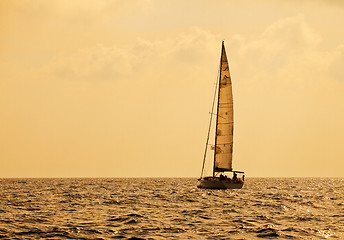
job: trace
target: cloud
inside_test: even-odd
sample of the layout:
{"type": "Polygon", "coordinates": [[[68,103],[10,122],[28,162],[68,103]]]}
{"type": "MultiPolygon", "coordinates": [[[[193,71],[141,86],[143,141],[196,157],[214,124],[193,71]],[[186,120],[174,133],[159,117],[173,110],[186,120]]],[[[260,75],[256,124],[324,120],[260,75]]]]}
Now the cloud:
{"type": "Polygon", "coordinates": [[[79,50],[71,54],[61,56],[52,63],[50,67],[51,67],[54,75],[60,79],[73,80],[92,80],[97,81],[114,79],[131,74],[133,70],[132,67],[133,60],[131,55],[126,51],[117,47],[105,47],[101,45],[97,45],[93,47],[79,50]]]}
{"type": "Polygon", "coordinates": [[[220,44],[215,35],[209,32],[197,28],[193,28],[186,32],[170,38],[155,40],[141,38],[137,38],[132,44],[120,45],[116,44],[108,47],[100,44],[87,48],[81,49],[72,53],[62,54],[49,64],[50,70],[54,76],[60,79],[81,80],[92,80],[96,81],[105,80],[118,80],[131,79],[140,80],[139,76],[145,77],[149,75],[156,78],[167,73],[174,76],[181,72],[187,74],[196,69],[201,69],[209,63],[207,57],[210,53],[214,57],[217,55],[220,44]]]}
{"type": "Polygon", "coordinates": [[[328,68],[328,70],[331,76],[333,76],[333,78],[344,82],[344,70],[343,66],[344,60],[344,46],[343,44],[339,46],[338,46],[336,50],[334,52],[332,56],[332,61],[328,68]]]}
{"type": "Polygon", "coordinates": [[[332,79],[342,80],[341,75],[343,71],[341,65],[343,61],[343,48],[339,46],[338,47],[327,51],[322,49],[322,36],[313,29],[308,23],[303,15],[296,16],[282,19],[267,27],[266,30],[259,35],[249,38],[238,35],[233,37],[230,41],[231,53],[235,60],[232,65],[239,68],[243,66],[247,71],[239,71],[244,81],[249,81],[251,84],[258,79],[263,86],[274,86],[284,84],[291,84],[295,87],[300,87],[311,86],[318,87],[326,77],[328,82],[332,79]],[[254,72],[253,76],[248,75],[253,73],[254,72]]]}
{"type": "Polygon", "coordinates": [[[321,42],[321,37],[311,29],[309,25],[306,21],[304,15],[298,15],[298,16],[282,19],[271,25],[264,31],[261,37],[270,43],[270,47],[278,47],[272,50],[284,51],[289,49],[290,50],[285,52],[298,51],[307,49],[311,49],[317,46],[321,42]]]}
{"type": "Polygon", "coordinates": [[[1,10],[7,9],[3,12],[8,16],[20,17],[20,20],[33,21],[40,24],[50,24],[52,21],[56,23],[59,22],[65,26],[69,25],[73,26],[78,25],[83,25],[90,27],[94,24],[103,23],[103,24],[111,18],[120,16],[134,10],[141,11],[145,11],[150,8],[151,5],[150,0],[140,0],[124,1],[120,0],[90,1],[74,0],[76,1],[60,0],[53,0],[51,1],[37,0],[34,5],[30,0],[15,1],[1,1],[1,10]],[[41,20],[45,18],[45,22],[41,20]]]}

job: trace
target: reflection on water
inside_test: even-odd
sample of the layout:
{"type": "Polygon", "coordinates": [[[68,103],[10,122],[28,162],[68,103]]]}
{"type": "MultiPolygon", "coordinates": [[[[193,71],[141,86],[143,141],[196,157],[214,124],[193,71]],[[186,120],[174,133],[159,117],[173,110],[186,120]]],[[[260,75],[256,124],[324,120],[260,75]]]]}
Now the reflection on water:
{"type": "Polygon", "coordinates": [[[344,179],[316,178],[248,178],[242,190],[209,190],[196,188],[197,179],[162,178],[112,179],[0,179],[0,238],[11,239],[47,239],[167,239],[260,239],[264,238],[297,239],[344,239],[344,179]]]}

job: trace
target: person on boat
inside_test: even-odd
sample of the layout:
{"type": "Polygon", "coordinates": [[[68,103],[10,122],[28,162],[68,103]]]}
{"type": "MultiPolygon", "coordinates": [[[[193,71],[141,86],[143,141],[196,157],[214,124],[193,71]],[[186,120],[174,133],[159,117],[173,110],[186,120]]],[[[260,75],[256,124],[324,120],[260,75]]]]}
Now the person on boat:
{"type": "Polygon", "coordinates": [[[224,180],[225,178],[226,177],[222,174],[220,174],[220,180],[224,180]]]}
{"type": "Polygon", "coordinates": [[[244,182],[245,175],[242,176],[242,181],[244,182]]]}

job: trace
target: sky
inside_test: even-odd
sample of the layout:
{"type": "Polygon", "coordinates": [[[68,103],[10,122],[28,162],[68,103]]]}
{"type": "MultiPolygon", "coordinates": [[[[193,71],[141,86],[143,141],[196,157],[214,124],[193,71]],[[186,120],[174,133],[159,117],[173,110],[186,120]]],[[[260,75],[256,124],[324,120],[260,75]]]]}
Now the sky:
{"type": "Polygon", "coordinates": [[[0,8],[0,177],[199,177],[207,132],[212,96],[219,65],[221,41],[225,42],[232,77],[235,119],[233,168],[245,172],[247,177],[344,177],[344,125],[344,5],[342,1],[308,0],[295,1],[279,0],[274,1],[264,0],[187,0],[105,0],[101,1],[67,0],[1,0],[0,8]]]}

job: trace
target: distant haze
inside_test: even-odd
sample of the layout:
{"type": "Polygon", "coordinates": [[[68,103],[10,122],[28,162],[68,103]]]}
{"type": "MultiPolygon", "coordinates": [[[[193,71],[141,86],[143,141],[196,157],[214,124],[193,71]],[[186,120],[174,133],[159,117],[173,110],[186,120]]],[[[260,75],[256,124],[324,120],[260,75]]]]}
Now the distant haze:
{"type": "Polygon", "coordinates": [[[186,1],[148,0],[118,1],[14,0],[0,2],[0,177],[198,177],[200,173],[212,96],[220,59],[221,41],[225,41],[232,77],[234,101],[234,169],[245,171],[248,177],[257,176],[267,177],[284,176],[343,177],[344,161],[344,4],[340,1],[270,1],[264,0],[224,1],[190,0],[186,1]]]}

